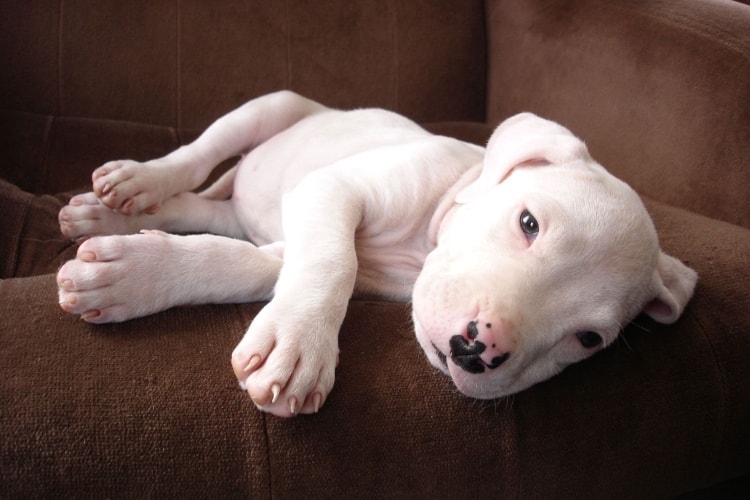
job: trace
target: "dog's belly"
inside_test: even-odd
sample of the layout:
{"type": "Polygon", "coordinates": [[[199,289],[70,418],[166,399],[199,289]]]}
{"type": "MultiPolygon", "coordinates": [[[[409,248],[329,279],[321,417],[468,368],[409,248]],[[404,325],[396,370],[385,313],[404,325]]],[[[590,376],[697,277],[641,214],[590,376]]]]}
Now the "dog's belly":
{"type": "Polygon", "coordinates": [[[370,109],[344,112],[331,110],[307,118],[273,137],[244,156],[240,163],[235,179],[232,199],[238,220],[247,238],[258,246],[284,240],[281,218],[281,202],[284,195],[294,189],[304,176],[313,171],[325,167],[359,153],[384,146],[402,144],[430,135],[422,128],[402,116],[382,110],[370,109]]]}

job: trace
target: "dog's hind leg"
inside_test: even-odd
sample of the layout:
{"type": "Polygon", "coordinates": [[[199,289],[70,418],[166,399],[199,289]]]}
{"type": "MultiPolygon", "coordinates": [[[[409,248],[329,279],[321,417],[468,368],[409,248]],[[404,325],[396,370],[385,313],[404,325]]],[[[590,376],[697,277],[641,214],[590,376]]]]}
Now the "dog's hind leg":
{"type": "Polygon", "coordinates": [[[234,166],[223,174],[212,184],[204,190],[200,191],[199,195],[205,199],[214,200],[227,200],[231,195],[233,191],[234,178],[235,178],[238,166],[234,166]]]}
{"type": "Polygon", "coordinates": [[[246,239],[236,217],[231,200],[215,201],[191,192],[186,192],[174,196],[166,200],[159,211],[128,216],[113,210],[101,204],[94,193],[90,193],[74,196],[67,205],[60,210],[58,217],[61,231],[64,236],[72,240],[78,240],[99,236],[135,234],[142,230],[151,229],[174,233],[209,233],[241,239],[246,239]]]}
{"type": "Polygon", "coordinates": [[[92,175],[94,193],[104,205],[126,215],[157,212],[164,201],[177,194],[195,189],[203,183],[216,165],[225,160],[245,153],[308,116],[326,110],[324,106],[288,91],[282,91],[252,100],[217,120],[211,125],[193,142],[161,158],[142,163],[128,160],[110,162],[96,169],[92,175]]]}
{"type": "Polygon", "coordinates": [[[94,323],[117,322],[154,313],[178,305],[216,303],[243,303],[270,299],[283,261],[274,251],[265,251],[246,241],[211,235],[178,236],[156,231],[147,231],[143,234],[123,236],[111,236],[89,239],[79,247],[77,258],[67,262],[59,271],[57,277],[59,301],[63,310],[81,316],[85,321],[94,323]]]}

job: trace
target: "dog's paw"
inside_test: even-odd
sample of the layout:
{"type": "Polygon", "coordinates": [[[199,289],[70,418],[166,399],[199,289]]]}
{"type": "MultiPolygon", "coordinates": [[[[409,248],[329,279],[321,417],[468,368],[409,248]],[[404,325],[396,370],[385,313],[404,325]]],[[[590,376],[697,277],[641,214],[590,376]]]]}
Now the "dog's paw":
{"type": "Polygon", "coordinates": [[[172,240],[179,237],[153,231],[146,234],[98,237],[87,240],[80,245],[76,258],[65,263],[58,272],[57,277],[59,303],[62,309],[92,323],[118,322],[163,310],[184,301],[183,295],[190,289],[174,282],[180,277],[170,266],[175,261],[172,240]]]}
{"type": "Polygon", "coordinates": [[[274,299],[259,313],[232,354],[232,364],[235,374],[241,385],[260,409],[281,417],[288,417],[303,413],[317,413],[333,387],[335,370],[338,358],[338,331],[324,326],[326,322],[293,309],[286,309],[274,299]]]}
{"type": "Polygon", "coordinates": [[[61,233],[67,238],[74,240],[102,235],[131,234],[135,233],[140,229],[138,217],[130,217],[117,212],[108,207],[101,204],[95,193],[90,192],[72,197],[67,205],[60,210],[58,217],[61,233]]]}
{"type": "Polygon", "coordinates": [[[93,191],[102,203],[108,207],[126,215],[130,215],[142,213],[153,214],[159,210],[162,202],[176,194],[190,190],[195,187],[189,172],[179,172],[176,166],[168,165],[156,165],[149,163],[143,163],[127,160],[109,162],[95,170],[92,175],[93,191]]]}

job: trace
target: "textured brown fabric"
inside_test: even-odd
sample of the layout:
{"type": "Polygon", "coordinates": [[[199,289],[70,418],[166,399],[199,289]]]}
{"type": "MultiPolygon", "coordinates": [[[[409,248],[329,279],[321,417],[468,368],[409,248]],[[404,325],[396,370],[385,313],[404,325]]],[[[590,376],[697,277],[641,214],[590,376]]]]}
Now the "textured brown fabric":
{"type": "Polygon", "coordinates": [[[55,222],[59,211],[68,197],[64,196],[54,197],[49,195],[37,196],[27,193],[0,178],[0,208],[3,214],[0,220],[0,279],[15,277],[31,276],[54,272],[66,261],[75,257],[75,244],[63,238],[55,222]]]}
{"type": "Polygon", "coordinates": [[[172,128],[117,121],[62,117],[50,119],[12,111],[0,111],[0,147],[9,152],[0,159],[0,171],[3,177],[29,192],[51,194],[90,187],[91,172],[106,161],[125,158],[145,160],[164,155],[181,144],[180,134],[172,128]]]}
{"type": "Polygon", "coordinates": [[[0,331],[4,333],[0,361],[9,375],[0,390],[3,429],[15,429],[5,435],[1,454],[3,483],[14,493],[151,494],[276,495],[351,496],[364,490],[379,493],[415,491],[430,496],[467,497],[473,491],[498,497],[580,497],[620,485],[612,497],[661,497],[703,485],[711,478],[746,472],[749,437],[745,418],[750,414],[750,367],[738,354],[750,350],[750,320],[743,312],[750,275],[746,266],[714,265],[715,241],[729,239],[738,248],[750,246],[750,232],[655,203],[649,203],[667,249],[674,251],[688,238],[692,243],[685,257],[704,277],[698,294],[680,324],[664,329],[641,317],[614,347],[553,379],[503,402],[479,402],[462,397],[426,362],[411,332],[407,304],[353,301],[341,335],[341,361],[334,390],[320,414],[288,421],[260,415],[237,387],[227,361],[232,348],[260,305],[185,307],[118,325],[90,326],[57,309],[52,275],[0,281],[0,331]],[[739,301],[718,305],[726,293],[736,296],[739,301]],[[466,469],[483,479],[469,483],[466,469]],[[19,310],[24,310],[23,330],[18,330],[19,310]],[[722,343],[710,335],[721,331],[722,343]]]}
{"type": "Polygon", "coordinates": [[[663,2],[535,0],[520,3],[509,0],[489,0],[488,9],[490,57],[503,63],[490,65],[488,119],[491,124],[519,111],[532,111],[562,122],[586,141],[595,158],[642,193],[653,198],[746,227],[750,227],[750,202],[747,164],[750,153],[750,33],[747,26],[748,6],[731,1],[663,2]]]}
{"type": "MultiPolygon", "coordinates": [[[[362,498],[667,498],[750,473],[750,206],[748,201],[750,144],[750,7],[726,0],[638,2],[464,0],[243,2],[77,0],[72,2],[12,0],[0,3],[0,19],[12,19],[0,34],[0,276],[0,497],[362,498]],[[341,360],[334,389],[320,413],[285,421],[260,413],[237,387],[229,364],[230,352],[263,304],[184,307],[121,324],[92,326],[62,312],[57,304],[54,272],[77,248],[60,237],[55,215],[73,190],[87,189],[92,169],[111,158],[153,158],[193,139],[210,121],[251,97],[286,87],[334,106],[386,106],[418,119],[432,131],[484,144],[496,122],[519,110],[530,110],[563,122],[586,140],[595,157],[645,195],[664,249],[699,271],[697,293],[678,323],[665,327],[640,316],[612,347],[552,379],[503,401],[475,401],[462,396],[427,362],[413,335],[408,304],[352,300],[340,337],[341,360]]],[[[749,479],[732,484],[748,493],[749,479]]]]}
{"type": "Polygon", "coordinates": [[[479,0],[413,0],[385,5],[378,1],[346,2],[336,0],[273,2],[232,0],[217,2],[190,0],[178,2],[83,0],[56,6],[23,0],[12,0],[0,4],[0,18],[14,20],[14,26],[0,34],[0,60],[8,60],[12,70],[0,82],[0,107],[53,115],[121,120],[192,129],[204,129],[211,121],[252,97],[287,87],[336,107],[383,106],[400,111],[420,121],[457,120],[484,121],[486,44],[483,2],[479,0]]]}
{"type": "Polygon", "coordinates": [[[3,497],[116,497],[148,495],[163,497],[265,497],[269,494],[267,444],[263,426],[264,416],[251,407],[226,369],[230,344],[236,340],[253,308],[220,307],[170,311],[144,320],[101,328],[88,326],[54,308],[55,297],[54,276],[49,275],[31,278],[0,280],[0,295],[12,301],[3,301],[0,323],[3,338],[2,365],[8,374],[0,391],[3,426],[0,491],[3,497]],[[19,309],[26,317],[23,330],[18,328],[19,309]],[[199,324],[212,330],[194,328],[199,324]]]}

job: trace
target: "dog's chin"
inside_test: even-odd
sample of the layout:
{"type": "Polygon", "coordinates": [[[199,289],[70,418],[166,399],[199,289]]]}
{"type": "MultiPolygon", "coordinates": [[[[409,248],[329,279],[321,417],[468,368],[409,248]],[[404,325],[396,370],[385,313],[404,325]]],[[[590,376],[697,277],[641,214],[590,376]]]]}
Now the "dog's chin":
{"type": "Polygon", "coordinates": [[[502,398],[519,391],[510,384],[496,376],[480,375],[468,373],[462,368],[449,361],[448,364],[448,371],[451,378],[458,391],[464,395],[471,398],[485,400],[502,398]]]}
{"type": "Polygon", "coordinates": [[[435,353],[428,351],[424,351],[431,365],[436,368],[440,371],[445,375],[452,378],[447,365],[443,363],[441,358],[435,353]]]}

